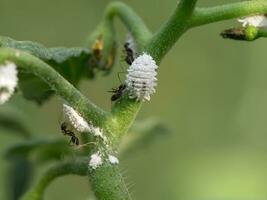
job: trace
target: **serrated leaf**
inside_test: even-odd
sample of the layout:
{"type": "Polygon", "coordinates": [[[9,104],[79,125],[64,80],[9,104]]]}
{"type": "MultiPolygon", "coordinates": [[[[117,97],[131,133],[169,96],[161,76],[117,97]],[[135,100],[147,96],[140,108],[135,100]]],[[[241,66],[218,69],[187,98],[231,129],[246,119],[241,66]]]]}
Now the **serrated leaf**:
{"type": "MultiPolygon", "coordinates": [[[[76,86],[81,79],[85,74],[90,74],[89,78],[93,78],[93,69],[89,68],[88,61],[91,55],[89,50],[85,48],[80,47],[70,48],[63,47],[51,48],[47,48],[43,45],[35,42],[27,41],[17,41],[7,37],[0,36],[0,48],[3,47],[16,49],[27,52],[37,57],[45,62],[51,66],[75,86],[76,86]]],[[[19,85],[25,97],[30,100],[33,100],[40,104],[44,102],[53,92],[49,90],[47,84],[37,77],[33,75],[29,74],[20,73],[20,81],[19,85]]]]}

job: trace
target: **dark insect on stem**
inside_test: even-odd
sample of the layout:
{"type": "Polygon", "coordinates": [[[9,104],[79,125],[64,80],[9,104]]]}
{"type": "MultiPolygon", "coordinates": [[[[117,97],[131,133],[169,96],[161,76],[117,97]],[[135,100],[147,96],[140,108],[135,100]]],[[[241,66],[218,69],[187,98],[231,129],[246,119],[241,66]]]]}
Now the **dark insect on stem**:
{"type": "Polygon", "coordinates": [[[113,93],[113,95],[111,97],[111,101],[115,101],[119,99],[123,94],[123,93],[126,88],[126,84],[122,84],[120,85],[116,88],[112,88],[111,91],[107,91],[113,93]]]}
{"type": "Polygon", "coordinates": [[[235,28],[224,30],[223,33],[222,31],[220,35],[224,38],[228,39],[241,40],[246,40],[245,33],[244,34],[244,29],[243,27],[241,28],[235,28]]]}
{"type": "Polygon", "coordinates": [[[125,62],[129,65],[131,65],[134,60],[134,50],[129,46],[131,46],[130,42],[126,42],[124,45],[124,49],[126,53],[125,62]]]}
{"type": "MultiPolygon", "coordinates": [[[[125,58],[124,59],[127,64],[130,65],[132,64],[135,58],[134,57],[134,50],[130,47],[132,46],[131,42],[127,41],[124,45],[124,50],[126,54],[125,58]]],[[[123,94],[123,93],[126,88],[126,84],[124,83],[122,83],[116,88],[112,88],[111,91],[107,91],[113,93],[113,95],[111,97],[111,101],[115,101],[119,99],[123,94]]],[[[119,79],[121,83],[121,81],[119,74],[125,72],[120,72],[119,71],[118,76],[119,79]]]]}
{"type": "Polygon", "coordinates": [[[76,137],[75,133],[67,129],[67,125],[64,121],[61,125],[61,130],[64,136],[65,135],[70,136],[70,142],[69,140],[70,145],[71,143],[77,145],[78,147],[79,143],[79,139],[80,138],[76,137]]]}

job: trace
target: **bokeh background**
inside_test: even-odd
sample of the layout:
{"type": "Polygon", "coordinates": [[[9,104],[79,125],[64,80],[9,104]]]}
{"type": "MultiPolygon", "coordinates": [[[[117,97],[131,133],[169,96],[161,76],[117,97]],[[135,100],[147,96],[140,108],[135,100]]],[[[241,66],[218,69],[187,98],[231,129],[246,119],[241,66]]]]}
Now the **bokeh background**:
{"type": "MultiPolygon", "coordinates": [[[[267,78],[266,51],[267,40],[261,39],[254,42],[238,42],[222,39],[219,35],[220,31],[239,24],[233,20],[209,25],[193,29],[184,35],[165,58],[161,65],[159,72],[159,83],[157,92],[149,103],[145,103],[137,119],[147,119],[151,117],[157,117],[168,129],[170,133],[148,145],[138,149],[128,156],[121,159],[121,165],[128,182],[132,185],[131,190],[134,199],[143,200],[164,200],[262,200],[267,198],[267,78]]],[[[111,1],[101,0],[0,0],[0,34],[19,40],[31,40],[43,43],[48,47],[59,46],[82,46],[88,34],[94,29],[101,18],[105,6],[111,1]]],[[[42,137],[52,138],[60,136],[59,124],[61,112],[61,101],[55,96],[41,107],[23,100],[21,96],[15,96],[10,102],[0,108],[0,112],[15,113],[10,115],[23,121],[33,133],[42,137]]],[[[134,9],[144,20],[150,29],[155,32],[171,13],[176,4],[176,0],[148,0],[144,1],[128,0],[122,0],[134,9]]],[[[47,189],[45,199],[49,200],[66,199],[85,200],[90,192],[87,177],[68,176],[57,180],[47,189]]],[[[107,77],[98,76],[97,80],[81,82],[81,90],[99,105],[108,110],[111,104],[109,100],[110,96],[107,92],[111,87],[119,84],[116,72],[121,70],[119,58],[112,74],[107,77]]],[[[3,154],[8,146],[19,141],[18,137],[4,129],[0,129],[0,153],[3,154]]],[[[0,162],[0,199],[7,199],[6,194],[6,172],[10,166],[8,162],[2,158],[0,162]]],[[[224,3],[235,2],[228,0],[199,0],[199,6],[210,6],[224,3]]],[[[117,33],[122,47],[126,31],[120,22],[116,20],[117,33]]],[[[44,170],[39,167],[36,174],[40,174],[44,170]]]]}

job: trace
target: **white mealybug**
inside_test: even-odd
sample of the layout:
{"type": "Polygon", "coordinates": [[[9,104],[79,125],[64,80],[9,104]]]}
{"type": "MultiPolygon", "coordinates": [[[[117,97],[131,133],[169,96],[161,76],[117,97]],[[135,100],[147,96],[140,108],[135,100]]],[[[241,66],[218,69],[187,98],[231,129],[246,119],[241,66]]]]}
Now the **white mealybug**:
{"type": "Polygon", "coordinates": [[[78,112],[77,112],[71,107],[65,104],[63,104],[63,109],[64,121],[68,123],[73,128],[77,131],[80,132],[90,132],[91,130],[89,125],[84,118],[82,118],[78,112]]]}
{"type": "Polygon", "coordinates": [[[257,15],[253,16],[249,16],[244,18],[238,19],[238,22],[242,23],[243,28],[244,27],[248,26],[261,27],[266,27],[267,25],[267,20],[266,15],[257,15]]]}
{"type": "Polygon", "coordinates": [[[116,157],[112,155],[108,155],[108,159],[111,164],[116,165],[114,164],[119,164],[119,159],[116,157]]]}
{"type": "Polygon", "coordinates": [[[152,57],[146,53],[143,53],[143,54],[136,58],[130,66],[128,70],[128,73],[126,77],[126,88],[129,92],[129,98],[133,98],[132,99],[136,98],[137,101],[145,101],[145,100],[149,101],[150,99],[150,95],[154,93],[155,93],[155,86],[157,85],[156,80],[157,82],[156,74],[157,76],[157,71],[156,71],[158,67],[156,63],[152,57]]]}
{"type": "Polygon", "coordinates": [[[64,122],[65,122],[69,125],[71,129],[73,129],[78,132],[88,132],[92,134],[97,137],[105,138],[103,135],[102,130],[98,127],[93,126],[90,122],[88,122],[83,118],[80,115],[80,114],[71,107],[65,104],[63,104],[63,106],[64,122]]]}
{"type": "Polygon", "coordinates": [[[18,79],[17,75],[18,73],[17,68],[15,64],[10,62],[6,62],[5,64],[0,65],[0,105],[6,102],[11,97],[15,90],[16,85],[17,87],[18,79]]]}
{"type": "Polygon", "coordinates": [[[89,164],[89,168],[96,169],[101,165],[103,164],[103,161],[100,153],[98,152],[93,154],[92,154],[90,158],[89,164]]]}

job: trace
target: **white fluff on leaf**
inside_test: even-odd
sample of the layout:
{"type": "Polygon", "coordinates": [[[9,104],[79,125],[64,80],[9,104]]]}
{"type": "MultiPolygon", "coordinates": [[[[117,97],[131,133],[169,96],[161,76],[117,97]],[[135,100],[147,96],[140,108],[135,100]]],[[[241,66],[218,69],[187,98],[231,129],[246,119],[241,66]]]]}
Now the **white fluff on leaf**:
{"type": "Polygon", "coordinates": [[[129,67],[127,76],[126,77],[126,88],[129,92],[129,98],[135,99],[138,101],[145,101],[145,100],[149,101],[152,94],[155,93],[155,86],[157,85],[156,81],[157,81],[156,75],[157,77],[157,71],[156,71],[158,67],[156,63],[152,57],[146,53],[143,53],[143,54],[136,58],[133,62],[131,66],[129,67]]]}
{"type": "Polygon", "coordinates": [[[15,64],[10,62],[6,62],[5,64],[0,65],[0,105],[5,103],[5,102],[9,100],[9,99],[12,95],[13,94],[18,83],[18,79],[17,75],[18,73],[17,68],[15,64]]]}
{"type": "Polygon", "coordinates": [[[261,27],[266,27],[267,25],[267,19],[265,15],[257,15],[253,16],[249,16],[244,18],[238,19],[238,22],[242,23],[243,28],[244,27],[248,26],[261,27]]]}
{"type": "Polygon", "coordinates": [[[90,158],[89,164],[89,168],[96,169],[101,165],[103,164],[103,161],[99,152],[92,154],[90,158]]]}

